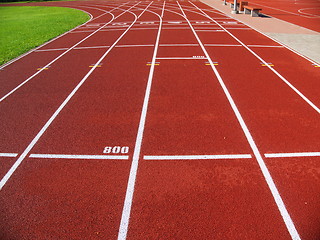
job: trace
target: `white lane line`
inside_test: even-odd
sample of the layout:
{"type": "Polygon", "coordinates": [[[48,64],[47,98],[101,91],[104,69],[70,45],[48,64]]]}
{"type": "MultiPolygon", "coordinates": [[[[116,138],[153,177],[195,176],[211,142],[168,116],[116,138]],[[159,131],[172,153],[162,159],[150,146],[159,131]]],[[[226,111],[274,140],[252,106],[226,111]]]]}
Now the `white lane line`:
{"type": "Polygon", "coordinates": [[[207,59],[203,56],[198,56],[200,57],[158,57],[155,59],[159,60],[157,59],[162,60],[205,60],[207,59]]]}
{"type": "Polygon", "coordinates": [[[246,45],[249,47],[255,47],[260,48],[258,47],[267,48],[284,48],[284,46],[278,45],[246,45]]]}
{"type": "Polygon", "coordinates": [[[108,159],[115,160],[128,160],[130,156],[126,155],[76,155],[70,154],[72,155],[60,154],[31,154],[30,157],[31,158],[57,159],[71,159],[92,160],[108,159]]]}
{"type": "Polygon", "coordinates": [[[0,157],[17,157],[18,155],[18,153],[0,153],[0,157]]]}
{"type": "Polygon", "coordinates": [[[228,155],[145,155],[143,159],[146,160],[202,160],[209,159],[207,160],[232,159],[250,159],[253,157],[249,154],[230,154],[228,155]]]}
{"type": "Polygon", "coordinates": [[[118,236],[118,240],[125,240],[127,236],[131,211],[133,197],[138,167],[141,148],[146,119],[149,101],[151,90],[153,76],[155,67],[156,57],[158,49],[162,25],[162,19],[166,2],[164,1],[161,15],[160,17],[157,13],[153,13],[158,16],[160,21],[154,51],[150,68],[146,90],[140,119],[133,157],[126,193],[120,224],[118,236]]]}
{"type": "MultiPolygon", "coordinates": [[[[216,76],[229,102],[245,135],[250,146],[258,163],[260,168],[267,183],[277,205],[280,213],[282,216],[288,230],[292,238],[296,240],[300,239],[300,237],[282,199],[278,190],[267,167],[257,146],[242,116],[233,99],[222,78],[213,63],[210,57],[198,36],[192,26],[190,22],[189,23],[190,27],[198,41],[203,51],[207,57],[216,76]]],[[[189,1],[190,3],[203,13],[205,13],[200,9],[196,5],[189,1]]],[[[178,1],[177,3],[186,18],[186,16],[178,1]]]]}
{"type": "MultiPolygon", "coordinates": [[[[114,47],[119,48],[136,47],[152,47],[155,45],[151,44],[146,44],[144,45],[118,45],[114,47]]],[[[108,48],[111,46],[92,46],[88,47],[77,47],[73,49],[75,50],[92,49],[101,49],[108,48]]],[[[50,51],[58,51],[68,49],[66,48],[63,48],[59,49],[52,49],[38,50],[35,52],[50,51]]],[[[130,32],[132,30],[131,28],[130,32]]]]}
{"type": "Polygon", "coordinates": [[[207,14],[191,2],[190,3],[192,4],[202,12],[204,16],[215,22],[218,25],[227,33],[244,47],[252,54],[262,62],[275,74],[285,83],[297,94],[308,104],[318,113],[320,114],[320,108],[319,108],[301,92],[295,87],[285,78],[271,66],[267,64],[267,62],[263,59],[251,49],[235,36],[219,23],[212,18],[207,14]]]}
{"type": "MultiPolygon", "coordinates": [[[[97,67],[93,67],[85,76],[73,90],[54,113],[42,128],[34,138],[14,164],[2,179],[0,182],[0,191],[6,183],[10,178],[15,171],[20,165],[35,145],[51,124],[78,90],[92,73],[96,68],[97,67]]],[[[135,19],[132,23],[127,29],[114,43],[103,55],[95,64],[96,66],[100,64],[102,61],[113,48],[130,29],[133,26],[137,19],[137,16],[133,13],[130,12],[130,9],[134,7],[138,4],[141,2],[139,2],[130,8],[126,11],[134,15],[135,19]]]]}
{"type": "MultiPolygon", "coordinates": [[[[61,54],[46,65],[31,76],[16,87],[0,99],[0,103],[13,93],[24,85],[40,73],[46,68],[51,65],[63,56],[80,44],[97,32],[105,26],[112,22],[112,21],[116,19],[128,11],[127,9],[126,11],[125,11],[116,17],[110,12],[112,11],[108,12],[112,15],[112,19],[104,25],[86,37],[77,43],[61,54]]],[[[123,5],[127,4],[125,3],[118,7],[119,8],[123,5]]],[[[114,10],[118,8],[113,9],[114,10]]]]}
{"type": "Polygon", "coordinates": [[[198,44],[161,44],[158,46],[163,47],[183,47],[188,46],[197,47],[200,45],[198,44]]]}
{"type": "Polygon", "coordinates": [[[212,47],[210,46],[215,47],[242,47],[242,45],[228,44],[204,44],[204,46],[209,46],[212,47]]]}
{"type": "Polygon", "coordinates": [[[295,153],[276,153],[264,154],[266,158],[280,158],[297,157],[318,157],[320,156],[320,152],[297,152],[295,153]]]}
{"type": "Polygon", "coordinates": [[[33,51],[35,52],[40,52],[55,51],[59,51],[68,50],[68,48],[57,48],[55,49],[41,49],[33,51]]]}
{"type": "Polygon", "coordinates": [[[119,45],[115,47],[117,48],[125,48],[140,47],[154,47],[154,44],[147,44],[143,45],[119,45]]]}

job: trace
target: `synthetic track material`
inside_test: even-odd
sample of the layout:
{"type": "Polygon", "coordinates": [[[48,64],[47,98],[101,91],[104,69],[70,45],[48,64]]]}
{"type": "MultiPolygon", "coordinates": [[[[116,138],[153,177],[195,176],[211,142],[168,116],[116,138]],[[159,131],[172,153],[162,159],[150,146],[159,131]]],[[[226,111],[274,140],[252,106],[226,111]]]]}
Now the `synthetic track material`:
{"type": "Polygon", "coordinates": [[[319,88],[320,70],[303,58],[246,26],[199,2],[81,2],[32,3],[32,5],[66,6],[84,10],[92,15],[91,21],[3,67],[0,72],[1,96],[0,108],[1,116],[0,172],[1,180],[0,203],[0,239],[264,239],[319,239],[320,145],[319,88]],[[10,92],[25,81],[25,83],[4,98],[10,92]]]}

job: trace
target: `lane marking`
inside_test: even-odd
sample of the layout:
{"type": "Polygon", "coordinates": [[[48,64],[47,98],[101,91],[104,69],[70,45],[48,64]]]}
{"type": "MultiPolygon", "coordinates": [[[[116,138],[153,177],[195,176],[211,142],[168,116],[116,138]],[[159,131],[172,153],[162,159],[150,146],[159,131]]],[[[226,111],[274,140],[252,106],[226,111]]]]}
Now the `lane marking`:
{"type": "Polygon", "coordinates": [[[210,160],[229,159],[250,159],[252,158],[251,154],[230,154],[228,155],[146,155],[142,158],[145,160],[206,160],[206,159],[210,160]]]}
{"type": "MultiPolygon", "coordinates": [[[[0,184],[0,189],[1,191],[3,187],[10,178],[15,171],[20,165],[35,145],[58,115],[76,93],[78,90],[88,78],[96,68],[97,67],[93,67],[78,84],[67,97],[54,113],[41,129],[17,160],[3,178],[1,179],[0,184]]],[[[130,29],[134,24],[137,20],[138,18],[135,14],[130,12],[130,9],[134,7],[140,3],[141,2],[138,2],[127,10],[129,12],[134,15],[135,19],[132,23],[113,44],[102,56],[97,62],[96,65],[100,63],[121,39],[130,29]]]]}
{"type": "Polygon", "coordinates": [[[258,47],[267,48],[284,48],[284,46],[278,45],[246,45],[249,47],[255,47],[260,48],[258,47]]]}
{"type": "Polygon", "coordinates": [[[129,24],[125,22],[126,23],[113,23],[112,26],[121,26],[125,27],[129,24]]]}
{"type": "Polygon", "coordinates": [[[39,52],[54,51],[60,51],[69,49],[67,48],[57,48],[55,49],[41,49],[33,51],[35,52],[39,52]]]}
{"type": "Polygon", "coordinates": [[[261,62],[261,64],[260,62],[261,66],[266,67],[272,67],[275,65],[271,63],[265,63],[261,62]]]}
{"type": "Polygon", "coordinates": [[[45,66],[47,67],[43,67],[37,68],[38,72],[40,70],[47,70],[51,67],[49,66],[45,66]]]}
{"type": "Polygon", "coordinates": [[[320,152],[298,152],[294,153],[274,153],[264,154],[266,158],[279,158],[296,157],[320,157],[320,152]]]}
{"type": "Polygon", "coordinates": [[[60,154],[32,154],[31,153],[30,158],[35,158],[54,159],[72,159],[93,160],[107,159],[116,160],[128,160],[130,156],[126,155],[86,155],[60,154]]]}
{"type": "Polygon", "coordinates": [[[202,60],[207,58],[201,56],[197,57],[195,56],[193,57],[158,57],[155,59],[166,60],[202,60]]]}
{"type": "Polygon", "coordinates": [[[93,64],[88,67],[92,68],[98,68],[102,67],[102,63],[98,64],[93,64]]]}
{"type": "MultiPolygon", "coordinates": [[[[87,47],[78,47],[74,48],[74,50],[78,50],[95,49],[102,49],[111,47],[109,46],[89,46],[87,47]]],[[[146,45],[140,44],[142,45],[118,45],[114,47],[119,48],[136,47],[152,47],[155,45],[151,44],[144,44],[146,45]]],[[[53,49],[37,50],[36,52],[50,51],[54,51],[65,50],[68,48],[63,48],[59,49],[53,49]]]]}
{"type": "Polygon", "coordinates": [[[139,47],[154,47],[154,44],[147,44],[143,45],[119,45],[115,47],[117,48],[124,48],[139,47]]]}
{"type": "Polygon", "coordinates": [[[136,141],[134,151],[132,163],[130,171],[126,193],[120,224],[118,235],[118,240],[125,240],[127,236],[128,229],[132,204],[135,185],[138,167],[141,148],[144,131],[147,113],[152,83],[155,66],[154,65],[156,61],[157,52],[159,47],[159,43],[162,25],[162,20],[164,12],[165,4],[166,2],[164,1],[161,15],[160,17],[158,13],[153,13],[158,16],[160,21],[153,55],[152,60],[152,65],[150,68],[146,90],[142,109],[136,141]]]}
{"type": "Polygon", "coordinates": [[[149,62],[145,65],[150,66],[159,66],[160,64],[160,62],[153,62],[155,63],[151,62],[149,62]]]}
{"type": "Polygon", "coordinates": [[[161,44],[158,46],[163,47],[181,47],[188,46],[197,47],[200,45],[198,44],[161,44]]]}
{"type": "Polygon", "coordinates": [[[213,47],[211,46],[216,47],[242,47],[242,45],[227,44],[204,44],[204,46],[206,46],[213,47]]]}
{"type": "Polygon", "coordinates": [[[18,155],[18,153],[0,153],[0,157],[17,157],[18,155]]]}
{"type": "Polygon", "coordinates": [[[211,66],[212,63],[214,66],[220,65],[217,63],[219,62],[209,62],[211,61],[207,62],[206,61],[205,65],[210,66],[211,66]]]}
{"type": "Polygon", "coordinates": [[[222,24],[231,25],[238,24],[238,22],[230,21],[225,21],[223,22],[222,23],[222,24]]]}
{"type": "MultiPolygon", "coordinates": [[[[190,22],[188,22],[203,51],[207,57],[216,76],[233,110],[249,144],[252,150],[264,177],[269,188],[276,203],[278,208],[281,215],[292,238],[296,240],[300,239],[299,233],[298,233],[294,224],[289,214],[277,188],[269,171],[255,142],[241,114],[232,97],[223,80],[218,71],[214,65],[210,57],[190,22]]],[[[215,21],[198,7],[190,1],[188,1],[207,17],[213,21],[215,21]]],[[[187,21],[188,21],[184,12],[179,3],[177,2],[187,21]]]]}
{"type": "Polygon", "coordinates": [[[166,23],[171,24],[181,24],[183,22],[179,21],[169,21],[166,23]]]}
{"type": "Polygon", "coordinates": [[[151,24],[155,24],[155,22],[141,22],[139,23],[143,25],[144,24],[150,25],[151,24]]]}
{"type": "Polygon", "coordinates": [[[319,64],[312,64],[314,67],[319,68],[320,66],[319,64]]]}

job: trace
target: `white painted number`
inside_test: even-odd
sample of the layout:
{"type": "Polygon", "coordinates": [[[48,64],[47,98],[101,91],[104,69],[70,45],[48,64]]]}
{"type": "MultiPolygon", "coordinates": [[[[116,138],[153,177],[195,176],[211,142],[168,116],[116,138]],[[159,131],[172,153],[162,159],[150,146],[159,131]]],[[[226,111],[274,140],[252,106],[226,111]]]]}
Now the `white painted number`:
{"type": "Polygon", "coordinates": [[[127,154],[129,151],[129,147],[125,146],[124,147],[116,146],[112,147],[108,146],[106,148],[105,146],[103,153],[107,154],[111,153],[116,154],[122,153],[120,154],[127,154]]]}

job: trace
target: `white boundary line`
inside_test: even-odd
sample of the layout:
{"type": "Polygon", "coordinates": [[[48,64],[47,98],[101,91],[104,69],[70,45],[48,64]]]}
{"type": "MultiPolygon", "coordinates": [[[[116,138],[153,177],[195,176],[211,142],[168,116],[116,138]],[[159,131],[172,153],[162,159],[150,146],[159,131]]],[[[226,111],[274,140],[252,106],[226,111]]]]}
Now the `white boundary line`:
{"type": "Polygon", "coordinates": [[[266,158],[280,158],[297,157],[320,157],[320,152],[299,152],[295,153],[274,153],[264,154],[266,158]]]}
{"type": "Polygon", "coordinates": [[[17,157],[18,155],[18,153],[0,153],[0,157],[17,157]]]}
{"type": "Polygon", "coordinates": [[[54,159],[71,159],[92,160],[108,159],[121,160],[128,160],[130,156],[126,155],[76,155],[70,154],[72,155],[64,154],[32,154],[31,153],[30,158],[35,158],[54,159]]]}
{"type": "Polygon", "coordinates": [[[231,154],[227,155],[146,155],[142,158],[145,160],[206,160],[206,159],[210,160],[214,160],[233,159],[250,159],[252,158],[251,154],[231,154]]]}
{"type": "Polygon", "coordinates": [[[0,182],[0,189],[1,191],[3,187],[10,178],[15,171],[20,165],[22,162],[27,156],[38,141],[44,133],[70,100],[91,74],[101,62],[113,48],[130,29],[138,18],[135,14],[130,12],[130,9],[134,7],[140,3],[139,1],[138,3],[130,7],[126,12],[128,12],[134,15],[135,19],[132,23],[124,32],[114,43],[103,55],[96,63],[94,66],[85,76],[67,97],[46,123],[38,133],[27,147],[16,161],[0,182]]]}
{"type": "Polygon", "coordinates": [[[157,53],[158,49],[162,25],[162,19],[164,11],[165,5],[165,0],[163,3],[162,13],[160,17],[157,13],[153,13],[158,16],[160,21],[153,55],[152,59],[152,63],[150,67],[150,70],[142,109],[138,131],[135,146],[132,163],[130,171],[126,193],[120,224],[118,236],[118,240],[126,240],[128,230],[131,210],[134,191],[138,167],[141,148],[144,130],[149,101],[154,71],[157,53]]]}
{"type": "MultiPolygon", "coordinates": [[[[243,131],[252,150],[261,170],[266,181],[272,194],[289,232],[293,240],[300,240],[300,237],[282,199],[278,190],[267,167],[257,146],[255,143],[253,138],[244,120],[233,99],[231,95],[219,73],[213,63],[210,57],[201,41],[192,26],[190,22],[188,21],[190,27],[198,41],[203,51],[207,57],[210,63],[211,67],[215,74],[232,108],[243,131]]],[[[179,2],[177,2],[185,18],[188,20],[179,2]]],[[[189,2],[198,9],[203,12],[203,11],[190,1],[189,2]]]]}
{"type": "Polygon", "coordinates": [[[204,57],[158,57],[155,59],[160,60],[208,60],[204,57]]]}

